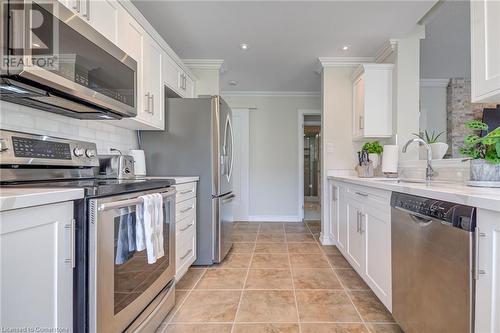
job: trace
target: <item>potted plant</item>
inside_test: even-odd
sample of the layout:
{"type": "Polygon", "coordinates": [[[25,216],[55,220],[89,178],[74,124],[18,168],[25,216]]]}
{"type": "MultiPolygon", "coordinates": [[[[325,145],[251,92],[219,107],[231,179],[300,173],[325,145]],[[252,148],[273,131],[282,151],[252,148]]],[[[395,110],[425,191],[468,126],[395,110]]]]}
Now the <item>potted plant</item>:
{"type": "Polygon", "coordinates": [[[426,129],[423,133],[418,133],[420,134],[414,133],[414,135],[415,135],[426,142],[431,146],[432,154],[432,158],[435,159],[443,159],[443,158],[448,150],[448,144],[441,142],[437,141],[441,135],[445,133],[444,131],[439,133],[438,132],[437,136],[434,130],[431,135],[426,129]]]}
{"type": "MultiPolygon", "coordinates": [[[[496,182],[500,183],[500,126],[494,130],[489,132],[486,136],[481,137],[476,134],[470,134],[464,138],[464,146],[459,151],[464,155],[470,157],[470,175],[471,181],[496,182]]],[[[473,120],[466,123],[466,127],[476,132],[483,131],[488,131],[488,125],[480,121],[473,120]]]]}
{"type": "Polygon", "coordinates": [[[363,145],[362,150],[367,152],[369,157],[369,160],[372,161],[373,167],[373,168],[377,168],[379,164],[380,159],[380,155],[383,151],[383,147],[380,145],[379,141],[375,141],[371,142],[368,142],[363,145]]]}

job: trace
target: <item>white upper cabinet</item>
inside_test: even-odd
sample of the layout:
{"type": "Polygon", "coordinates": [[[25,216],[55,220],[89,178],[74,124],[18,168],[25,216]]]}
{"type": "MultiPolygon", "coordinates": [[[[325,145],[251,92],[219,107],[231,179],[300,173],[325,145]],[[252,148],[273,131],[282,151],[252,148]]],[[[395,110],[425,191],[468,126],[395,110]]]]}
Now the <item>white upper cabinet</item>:
{"type": "Polygon", "coordinates": [[[392,136],[392,93],[393,87],[392,83],[393,73],[393,64],[363,64],[358,67],[353,76],[353,87],[352,91],[353,97],[352,103],[353,107],[353,124],[352,122],[353,139],[358,140],[368,138],[384,138],[392,136]]]}
{"type": "Polygon", "coordinates": [[[109,0],[93,0],[89,2],[89,11],[87,15],[88,20],[91,26],[95,28],[99,32],[108,39],[114,43],[117,43],[118,33],[118,21],[120,5],[117,1],[109,0]]]}
{"type": "Polygon", "coordinates": [[[155,40],[148,36],[144,40],[144,44],[143,85],[143,89],[144,107],[143,112],[147,114],[145,118],[147,123],[151,125],[156,129],[164,129],[163,89],[162,74],[162,59],[165,55],[163,51],[155,40]]]}
{"type": "Polygon", "coordinates": [[[116,0],[60,0],[58,1],[67,7],[101,34],[114,43],[117,43],[118,27],[118,20],[120,5],[116,0]]]}
{"type": "Polygon", "coordinates": [[[479,103],[500,103],[500,5],[500,1],[490,0],[471,1],[471,76],[472,94],[471,98],[472,102],[479,103]]]}
{"type": "Polygon", "coordinates": [[[164,81],[165,85],[178,94],[179,96],[189,98],[194,97],[194,81],[172,58],[167,56],[163,62],[163,71],[164,81]]]}

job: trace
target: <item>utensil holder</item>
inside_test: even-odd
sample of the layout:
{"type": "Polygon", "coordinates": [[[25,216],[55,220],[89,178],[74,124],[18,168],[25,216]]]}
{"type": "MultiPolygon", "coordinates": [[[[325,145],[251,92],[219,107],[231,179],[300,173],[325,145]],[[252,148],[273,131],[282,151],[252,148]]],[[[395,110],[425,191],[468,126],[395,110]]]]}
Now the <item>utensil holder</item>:
{"type": "Polygon", "coordinates": [[[367,162],[369,163],[359,166],[361,165],[357,165],[356,168],[357,173],[359,178],[373,178],[374,176],[374,172],[373,163],[371,162],[367,162]]]}

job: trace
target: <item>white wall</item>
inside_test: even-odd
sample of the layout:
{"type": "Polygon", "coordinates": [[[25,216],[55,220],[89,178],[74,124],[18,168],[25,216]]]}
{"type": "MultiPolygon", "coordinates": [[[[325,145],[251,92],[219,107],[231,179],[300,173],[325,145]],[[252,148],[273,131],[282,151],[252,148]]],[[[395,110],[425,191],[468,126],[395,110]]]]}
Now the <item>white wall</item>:
{"type": "Polygon", "coordinates": [[[250,152],[249,163],[250,192],[249,199],[249,213],[252,220],[288,220],[293,221],[297,220],[299,215],[298,198],[298,128],[297,109],[320,109],[320,97],[310,96],[224,96],[225,99],[232,108],[255,108],[250,111],[249,122],[249,148],[250,152]]]}
{"type": "Polygon", "coordinates": [[[0,101],[0,129],[19,131],[31,133],[71,139],[94,142],[97,144],[98,154],[108,154],[110,148],[120,149],[124,152],[137,148],[137,141],[135,131],[117,127],[104,121],[92,121],[80,120],[67,117],[3,101],[0,101]]]}

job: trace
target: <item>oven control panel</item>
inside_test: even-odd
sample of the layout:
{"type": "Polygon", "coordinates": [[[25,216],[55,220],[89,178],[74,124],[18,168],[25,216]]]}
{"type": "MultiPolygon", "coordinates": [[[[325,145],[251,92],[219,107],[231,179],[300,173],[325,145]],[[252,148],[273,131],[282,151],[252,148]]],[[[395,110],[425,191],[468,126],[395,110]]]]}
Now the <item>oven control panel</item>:
{"type": "Polygon", "coordinates": [[[66,166],[85,167],[98,166],[96,147],[95,143],[64,139],[32,134],[4,130],[0,130],[0,141],[1,145],[0,156],[2,165],[39,165],[66,166]]]}

